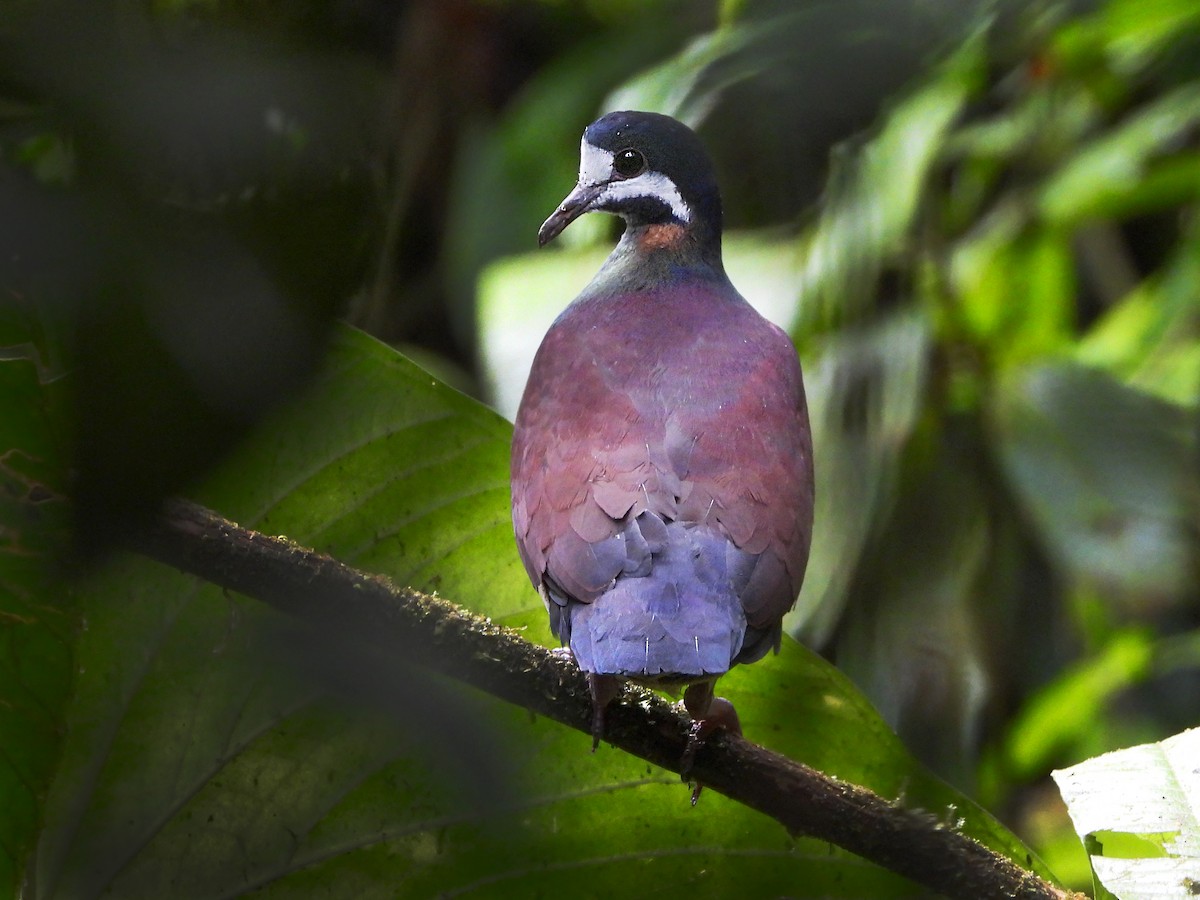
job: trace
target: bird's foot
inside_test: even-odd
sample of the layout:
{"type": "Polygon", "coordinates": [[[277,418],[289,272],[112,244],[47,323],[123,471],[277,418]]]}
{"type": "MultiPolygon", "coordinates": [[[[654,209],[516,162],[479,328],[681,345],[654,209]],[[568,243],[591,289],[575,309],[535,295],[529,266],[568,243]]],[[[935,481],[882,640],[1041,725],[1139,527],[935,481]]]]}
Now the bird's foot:
{"type": "MultiPolygon", "coordinates": [[[[685,707],[694,720],[681,763],[681,777],[688,782],[696,754],[710,736],[717,731],[726,731],[738,735],[742,734],[739,718],[732,703],[726,699],[713,695],[713,681],[690,685],[685,692],[683,702],[685,707]]],[[[703,788],[703,783],[695,781],[691,797],[691,805],[696,806],[703,788]]]]}
{"type": "Polygon", "coordinates": [[[621,682],[616,676],[592,673],[588,673],[588,680],[592,701],[592,709],[591,732],[593,740],[592,753],[596,751],[604,732],[605,712],[608,705],[621,692],[621,682]]]}

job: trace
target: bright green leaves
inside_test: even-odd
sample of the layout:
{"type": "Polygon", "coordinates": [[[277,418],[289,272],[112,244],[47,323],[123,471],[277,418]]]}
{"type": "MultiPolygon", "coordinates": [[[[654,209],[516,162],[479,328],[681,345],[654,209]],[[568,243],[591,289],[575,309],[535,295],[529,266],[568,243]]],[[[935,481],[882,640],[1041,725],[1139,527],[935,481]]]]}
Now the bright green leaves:
{"type": "Polygon", "coordinates": [[[1148,67],[1161,62],[1163,53],[1177,48],[1180,35],[1193,30],[1200,24],[1200,10],[1189,0],[1109,0],[1091,17],[1064,27],[1055,42],[1057,51],[1068,66],[1092,65],[1097,54],[1101,52],[1112,67],[1123,76],[1138,75],[1148,67]]]}
{"type": "Polygon", "coordinates": [[[1084,146],[1063,165],[1042,187],[1037,203],[1048,226],[1074,226],[1093,218],[1123,218],[1195,198],[1200,192],[1200,155],[1180,151],[1186,135],[1200,122],[1200,84],[1188,83],[1146,105],[1131,117],[1084,146]]]}
{"type": "Polygon", "coordinates": [[[1014,210],[1000,210],[982,225],[978,234],[958,247],[953,264],[953,286],[959,298],[958,314],[964,337],[996,352],[1005,363],[1021,362],[1063,350],[1071,339],[1074,323],[1075,269],[1070,247],[1063,234],[1025,227],[1014,210]]]}
{"type": "Polygon", "coordinates": [[[1200,770],[1195,763],[1200,757],[1200,730],[1192,729],[1156,744],[1148,744],[1108,753],[1053,774],[1068,805],[1074,826],[1087,848],[1100,891],[1105,889],[1125,900],[1192,896],[1200,890],[1200,770]]]}
{"type": "Polygon", "coordinates": [[[1079,343],[1076,354],[1081,363],[1102,368],[1140,390],[1182,406],[1194,405],[1200,380],[1200,303],[1195,287],[1200,281],[1200,243],[1196,222],[1191,222],[1187,232],[1161,270],[1136,286],[1108,311],[1079,343]]]}

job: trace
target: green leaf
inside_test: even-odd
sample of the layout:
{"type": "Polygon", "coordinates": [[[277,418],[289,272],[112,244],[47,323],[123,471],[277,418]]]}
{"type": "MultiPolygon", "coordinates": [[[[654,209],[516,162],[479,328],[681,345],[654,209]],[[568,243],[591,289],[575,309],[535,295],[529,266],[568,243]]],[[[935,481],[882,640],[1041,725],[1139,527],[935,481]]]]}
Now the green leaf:
{"type": "Polygon", "coordinates": [[[1029,778],[1041,775],[1052,762],[1057,753],[1087,732],[1087,724],[1097,722],[1114,694],[1143,680],[1150,674],[1156,648],[1153,639],[1145,632],[1128,630],[1116,633],[1097,654],[1070,667],[1033,697],[1010,727],[1006,742],[1006,764],[1017,777],[1029,778]]]}
{"type": "Polygon", "coordinates": [[[0,318],[0,659],[0,815],[0,891],[19,882],[40,824],[42,802],[59,754],[64,709],[72,684],[74,670],[73,647],[77,623],[71,591],[65,581],[55,576],[56,562],[65,547],[69,515],[62,493],[66,478],[66,467],[53,424],[52,373],[38,343],[30,341],[30,327],[9,304],[0,318]]]}
{"type": "MultiPolygon", "coordinates": [[[[609,897],[636,882],[661,884],[664,895],[749,893],[852,897],[911,895],[912,885],[815,840],[791,840],[775,822],[712,793],[693,811],[677,779],[608,747],[590,755],[587,736],[475,694],[360,647],[341,647],[336,634],[313,635],[249,599],[233,596],[140,558],[116,559],[82,586],[86,625],[78,641],[79,675],[68,711],[64,752],[44,813],[33,896],[214,897],[256,890],[268,897],[307,897],[319,892],[368,897],[469,893],[487,898],[553,892],[609,897]],[[342,680],[317,677],[333,669],[342,680]]],[[[439,383],[388,348],[356,332],[340,331],[321,377],[307,394],[263,426],[256,438],[199,490],[197,498],[257,529],[279,532],[404,583],[434,589],[549,643],[544,612],[517,559],[510,532],[507,475],[509,427],[500,417],[439,383]]],[[[1042,872],[1040,865],[997,821],[918,767],[846,677],[790,641],[779,656],[734,671],[721,682],[753,739],[927,813],[1042,872]]]]}
{"type": "Polygon", "coordinates": [[[1103,373],[1070,364],[1048,364],[1018,373],[999,386],[992,416],[1005,473],[1046,548],[1070,576],[1104,591],[1110,597],[1136,604],[1178,597],[1189,582],[1193,513],[1188,505],[1195,489],[1194,438],[1186,410],[1126,387],[1103,373]]]}
{"type": "Polygon", "coordinates": [[[1189,34],[1193,34],[1200,23],[1200,9],[1189,0],[1108,0],[1097,14],[1076,25],[1065,28],[1056,40],[1059,51],[1069,58],[1100,48],[1122,75],[1132,76],[1161,59],[1164,52],[1189,34]]]}
{"type": "Polygon", "coordinates": [[[1181,837],[1178,831],[1155,834],[1133,834],[1115,831],[1102,830],[1090,833],[1085,840],[1089,854],[1115,859],[1148,859],[1165,858],[1171,855],[1167,848],[1181,837]]]}
{"type": "Polygon", "coordinates": [[[262,427],[257,438],[213,475],[200,498],[218,509],[260,527],[281,531],[359,567],[391,576],[396,582],[450,597],[486,615],[504,615],[529,606],[528,582],[514,549],[509,508],[508,459],[511,427],[498,415],[442,383],[384,345],[355,332],[343,331],[313,392],[262,427]]]}
{"type": "Polygon", "coordinates": [[[1181,406],[1194,404],[1200,379],[1200,342],[1196,337],[1195,321],[1200,311],[1200,301],[1194,288],[1200,279],[1200,253],[1196,232],[1193,227],[1181,239],[1177,250],[1160,271],[1139,285],[1100,319],[1079,343],[1075,356],[1083,364],[1102,368],[1136,388],[1181,406]]]}
{"type": "Polygon", "coordinates": [[[1200,757],[1200,729],[1192,729],[1155,744],[1147,744],[1105,754],[1052,774],[1066,802],[1076,830],[1088,849],[1095,876],[1109,892],[1124,900],[1191,896],[1200,883],[1200,771],[1195,764],[1200,757]]]}
{"type": "Polygon", "coordinates": [[[797,288],[805,300],[799,333],[807,333],[820,324],[839,320],[844,310],[852,313],[875,301],[876,278],[882,267],[905,249],[929,175],[951,126],[979,85],[984,58],[982,37],[976,34],[939,68],[928,82],[897,106],[886,118],[878,135],[853,155],[835,159],[829,199],[815,229],[802,240],[802,267],[797,288]]]}
{"type": "Polygon", "coordinates": [[[1071,158],[1042,188],[1038,202],[1040,212],[1051,225],[1072,225],[1086,219],[1106,216],[1124,217],[1196,198],[1200,161],[1193,152],[1183,156],[1171,156],[1200,119],[1200,84],[1189,83],[1147,104],[1122,125],[1096,139],[1071,158]]]}
{"type": "Polygon", "coordinates": [[[1015,204],[995,210],[977,229],[978,233],[958,244],[950,267],[956,291],[961,322],[972,339],[989,348],[999,362],[1009,365],[1058,351],[1072,338],[1075,293],[1074,266],[1068,234],[1054,229],[1029,228],[1019,207],[1015,204]]]}
{"type": "Polygon", "coordinates": [[[914,430],[926,395],[930,338],[928,325],[923,316],[906,309],[855,329],[848,329],[822,338],[814,359],[805,364],[805,382],[813,431],[816,484],[815,532],[803,588],[795,607],[785,620],[785,630],[811,646],[826,646],[839,622],[852,586],[862,567],[864,550],[879,521],[895,500],[900,456],[914,430]]]}
{"type": "MultiPolygon", "coordinates": [[[[788,115],[799,121],[816,120],[826,115],[822,94],[806,84],[841,65],[856,66],[864,84],[896,73],[890,56],[911,57],[912,62],[900,65],[900,73],[907,73],[930,47],[936,47],[946,35],[954,35],[976,16],[973,5],[953,2],[918,4],[881,4],[875,0],[845,0],[836,4],[728,4],[721,10],[719,27],[691,41],[680,52],[628,80],[605,100],[605,109],[640,109],[664,112],[696,128],[733,97],[742,98],[735,89],[761,78],[764,92],[774,93],[763,106],[771,105],[794,104],[788,115]]],[[[891,88],[881,85],[877,101],[882,101],[891,88]]]]}

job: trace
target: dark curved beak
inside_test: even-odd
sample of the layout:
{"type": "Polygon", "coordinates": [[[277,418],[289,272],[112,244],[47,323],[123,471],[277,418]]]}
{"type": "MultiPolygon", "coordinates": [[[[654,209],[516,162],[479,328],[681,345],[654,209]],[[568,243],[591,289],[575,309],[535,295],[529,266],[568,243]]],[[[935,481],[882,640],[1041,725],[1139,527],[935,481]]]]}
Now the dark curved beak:
{"type": "Polygon", "coordinates": [[[604,182],[594,184],[577,184],[554,212],[545,221],[538,231],[538,245],[543,246],[556,237],[574,220],[591,209],[592,204],[607,186],[604,182]]]}

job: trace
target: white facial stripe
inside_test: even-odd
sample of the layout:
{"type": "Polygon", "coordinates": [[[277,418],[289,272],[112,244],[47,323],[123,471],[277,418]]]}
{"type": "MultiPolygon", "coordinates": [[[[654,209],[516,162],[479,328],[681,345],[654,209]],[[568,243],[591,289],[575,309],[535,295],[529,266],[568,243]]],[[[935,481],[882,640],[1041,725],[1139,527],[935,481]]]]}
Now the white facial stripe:
{"type": "Polygon", "coordinates": [[[634,178],[614,182],[607,187],[600,198],[617,200],[647,197],[661,201],[669,207],[675,217],[685,224],[690,221],[691,211],[673,182],[664,175],[654,172],[646,172],[634,178]]]}
{"type": "Polygon", "coordinates": [[[581,185],[594,185],[607,181],[612,177],[613,167],[613,153],[594,146],[585,139],[581,140],[580,166],[578,180],[581,185]]]}
{"type": "MultiPolygon", "coordinates": [[[[675,217],[685,224],[691,220],[691,210],[672,181],[660,173],[647,171],[631,179],[611,181],[596,201],[634,199],[644,197],[656,199],[668,206],[675,217]]],[[[613,175],[613,153],[588,143],[585,138],[581,143],[579,181],[580,185],[594,185],[609,182],[613,175]]]]}

